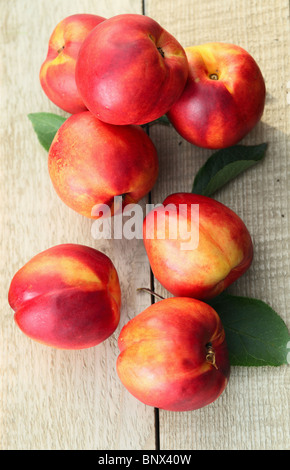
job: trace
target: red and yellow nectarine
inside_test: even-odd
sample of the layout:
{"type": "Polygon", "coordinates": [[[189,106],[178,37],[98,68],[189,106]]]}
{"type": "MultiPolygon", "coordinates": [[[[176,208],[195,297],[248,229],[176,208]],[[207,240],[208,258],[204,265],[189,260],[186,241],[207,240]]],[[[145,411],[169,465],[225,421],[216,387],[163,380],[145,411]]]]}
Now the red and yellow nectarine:
{"type": "Polygon", "coordinates": [[[85,14],[75,14],[65,18],[57,24],[51,35],[49,40],[47,56],[41,67],[39,76],[41,85],[43,90],[49,99],[60,108],[69,113],[77,113],[87,109],[78,91],[75,80],[75,66],[79,50],[84,40],[92,29],[106,19],[97,15],[85,14]]]}
{"type": "Polygon", "coordinates": [[[125,325],[121,331],[118,341],[120,352],[117,362],[117,370],[120,380],[130,393],[142,402],[150,406],[172,411],[185,411],[194,410],[205,406],[216,400],[224,390],[228,382],[230,371],[230,367],[224,329],[215,310],[203,302],[189,298],[179,298],[175,297],[159,301],[136,316],[125,325]]]}
{"type": "Polygon", "coordinates": [[[235,145],[251,131],[261,118],[264,109],[265,99],[265,83],[259,67],[251,55],[241,47],[232,44],[220,43],[210,43],[186,48],[185,49],[189,65],[189,73],[187,83],[181,96],[167,113],[169,119],[179,134],[189,142],[200,147],[215,149],[223,148],[235,145]]]}
{"type": "Polygon", "coordinates": [[[58,130],[50,147],[48,158],[49,173],[52,182],[57,193],[64,203],[77,212],[89,218],[100,218],[100,207],[104,205],[108,206],[111,215],[115,215],[114,196],[122,196],[123,209],[127,204],[134,204],[149,192],[155,183],[158,173],[158,157],[154,144],[144,130],[138,126],[116,126],[102,122],[91,113],[87,111],[70,116],[58,130]]]}
{"type": "Polygon", "coordinates": [[[163,204],[149,212],[144,220],[143,229],[143,240],[152,270],[157,280],[173,295],[191,297],[198,299],[209,299],[219,294],[242,275],[250,267],[253,256],[253,246],[250,234],[241,218],[229,208],[223,204],[209,197],[187,193],[176,193],[167,197],[163,204]],[[194,234],[191,217],[191,205],[197,205],[199,209],[198,224],[198,239],[191,249],[190,239],[194,234]],[[177,235],[174,239],[170,229],[171,224],[175,222],[177,217],[177,235]],[[185,243],[184,233],[187,237],[189,243],[185,243]],[[158,225],[158,219],[163,223],[158,225]]]}
{"type": "Polygon", "coordinates": [[[131,14],[122,14],[110,18],[96,27],[87,37],[80,50],[76,66],[76,82],[81,96],[88,109],[102,121],[117,125],[137,124],[141,125],[157,119],[167,112],[181,94],[185,85],[188,73],[188,64],[184,50],[178,41],[152,18],[143,15],[131,14]]]}
{"type": "Polygon", "coordinates": [[[61,349],[81,349],[95,346],[111,336],[118,325],[120,317],[121,295],[118,274],[112,262],[106,255],[95,249],[85,246],[73,244],[61,244],[48,249],[35,256],[22,267],[14,276],[11,282],[8,296],[9,304],[15,312],[14,319],[19,328],[30,338],[46,345],[61,349]]]}

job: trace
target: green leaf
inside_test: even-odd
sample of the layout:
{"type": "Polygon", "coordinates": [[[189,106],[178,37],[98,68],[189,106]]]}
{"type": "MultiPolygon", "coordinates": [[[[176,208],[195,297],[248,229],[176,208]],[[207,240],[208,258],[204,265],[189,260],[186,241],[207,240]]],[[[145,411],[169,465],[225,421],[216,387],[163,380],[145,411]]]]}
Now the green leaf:
{"type": "Polygon", "coordinates": [[[34,129],[37,135],[39,141],[44,148],[48,151],[55,135],[60,126],[65,122],[66,118],[52,113],[40,112],[38,113],[32,113],[28,114],[28,117],[32,123],[34,129]]]}
{"type": "Polygon", "coordinates": [[[280,366],[287,363],[287,356],[290,350],[290,335],[286,325],[278,314],[268,305],[263,301],[251,298],[235,296],[222,293],[221,295],[207,302],[214,308],[220,317],[225,330],[231,365],[238,366],[280,366]]]}
{"type": "Polygon", "coordinates": [[[224,149],[219,150],[212,155],[200,169],[196,175],[193,185],[192,193],[201,195],[210,196],[216,191],[245,170],[262,160],[266,152],[268,144],[263,142],[262,144],[250,146],[238,145],[224,149]]]}

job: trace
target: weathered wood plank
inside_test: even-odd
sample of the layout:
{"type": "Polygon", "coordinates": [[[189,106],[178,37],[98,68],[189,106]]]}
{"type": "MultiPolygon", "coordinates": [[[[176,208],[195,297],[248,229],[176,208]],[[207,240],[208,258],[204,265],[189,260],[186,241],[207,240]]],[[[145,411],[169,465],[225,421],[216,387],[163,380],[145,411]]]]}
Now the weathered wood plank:
{"type": "MultiPolygon", "coordinates": [[[[232,292],[259,298],[269,303],[290,326],[289,307],[290,296],[289,287],[289,219],[290,215],[289,158],[290,131],[289,114],[289,6],[287,1],[245,1],[209,0],[205,2],[184,0],[146,0],[146,14],[154,18],[179,39],[183,46],[219,41],[234,43],[243,47],[254,56],[260,66],[266,81],[267,91],[266,108],[261,122],[242,142],[246,144],[269,142],[269,147],[265,161],[242,175],[215,194],[215,198],[229,206],[241,216],[253,236],[255,252],[254,262],[249,272],[231,288],[232,292]]],[[[233,368],[230,383],[224,394],[213,404],[201,410],[189,413],[172,413],[160,411],[160,445],[162,449],[281,449],[289,448],[289,368],[285,367],[252,369],[233,368]]],[[[159,181],[152,193],[152,203],[161,203],[168,194],[179,191],[190,191],[195,174],[212,152],[194,147],[183,140],[174,130],[160,126],[151,129],[151,136],[159,151],[161,166],[159,181]]],[[[156,291],[165,297],[167,293],[156,283],[156,291]]]]}
{"type": "MultiPolygon", "coordinates": [[[[141,13],[142,2],[138,0],[120,0],[97,4],[91,0],[63,1],[0,0],[1,12],[1,162],[1,256],[2,262],[0,295],[2,308],[0,369],[1,427],[0,449],[154,449],[154,412],[130,396],[117,379],[115,365],[118,350],[116,340],[121,327],[131,317],[149,305],[150,299],[147,294],[136,294],[136,288],[149,285],[150,279],[148,263],[141,240],[95,240],[92,235],[92,224],[65,207],[57,197],[48,179],[46,154],[37,141],[27,116],[29,112],[46,111],[59,112],[43,94],[38,81],[38,71],[45,54],[49,35],[56,23],[69,14],[80,12],[94,13],[108,17],[119,13],[130,12],[141,13]],[[68,241],[93,246],[110,255],[119,273],[123,295],[123,306],[120,326],[114,335],[101,346],[87,351],[55,351],[26,339],[13,323],[11,310],[7,303],[7,293],[10,280],[15,271],[36,253],[50,246],[68,241]]],[[[234,209],[245,221],[253,235],[255,246],[255,259],[250,271],[232,288],[234,292],[263,299],[275,308],[289,326],[287,307],[289,303],[289,165],[287,161],[289,146],[289,105],[286,95],[289,84],[287,62],[289,44],[288,21],[288,5],[286,0],[252,1],[225,0],[201,2],[186,0],[145,0],[146,14],[156,19],[186,46],[209,41],[233,42],[244,47],[256,58],[264,74],[268,91],[266,108],[262,121],[244,142],[249,144],[269,141],[267,159],[217,193],[216,198],[234,209]]],[[[287,367],[275,369],[234,369],[228,389],[217,402],[202,410],[190,413],[171,413],[160,411],[160,444],[162,449],[279,449],[288,447],[289,375],[287,367]]],[[[193,147],[178,136],[174,130],[159,126],[150,129],[150,134],[158,149],[160,157],[160,176],[152,194],[152,203],[158,203],[173,191],[190,190],[194,175],[211,152],[193,147]]],[[[165,292],[156,282],[156,290],[166,296],[165,292]]]]}
{"type": "Polygon", "coordinates": [[[117,377],[115,366],[118,353],[117,342],[118,333],[125,322],[150,304],[150,296],[135,293],[137,288],[144,285],[149,286],[149,266],[143,247],[142,240],[95,240],[92,235],[92,222],[73,212],[62,203],[52,188],[47,169],[47,155],[38,142],[27,116],[30,112],[47,111],[62,114],[46,97],[41,89],[38,78],[39,68],[46,55],[48,39],[55,25],[63,18],[74,13],[95,13],[106,17],[125,12],[141,13],[141,0],[127,0],[100,2],[89,0],[76,1],[12,0],[8,2],[1,0],[1,114],[1,254],[1,340],[0,369],[1,407],[0,412],[1,428],[0,449],[154,449],[154,411],[147,408],[127,393],[117,377]],[[35,254],[53,245],[68,242],[85,244],[101,250],[110,256],[118,271],[122,288],[123,302],[120,326],[113,336],[95,348],[76,352],[55,350],[33,342],[23,335],[14,324],[12,312],[7,302],[7,295],[10,281],[15,272],[35,254]]]}

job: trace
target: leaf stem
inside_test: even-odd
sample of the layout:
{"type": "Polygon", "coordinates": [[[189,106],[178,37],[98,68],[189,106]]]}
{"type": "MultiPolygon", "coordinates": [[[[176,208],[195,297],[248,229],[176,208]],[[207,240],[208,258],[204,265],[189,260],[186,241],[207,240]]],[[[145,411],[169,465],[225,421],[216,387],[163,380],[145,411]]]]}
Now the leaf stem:
{"type": "Polygon", "coordinates": [[[154,296],[160,300],[164,300],[164,297],[161,296],[156,293],[150,289],[148,288],[140,287],[142,288],[137,288],[137,291],[143,291],[149,293],[154,296]]]}

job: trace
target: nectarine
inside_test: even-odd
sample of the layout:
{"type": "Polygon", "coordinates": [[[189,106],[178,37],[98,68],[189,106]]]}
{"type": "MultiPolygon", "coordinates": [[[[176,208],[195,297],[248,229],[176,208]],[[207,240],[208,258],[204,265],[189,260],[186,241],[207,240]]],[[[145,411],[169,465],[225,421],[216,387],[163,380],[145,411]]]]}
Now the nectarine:
{"type": "Polygon", "coordinates": [[[76,82],[81,96],[88,109],[102,121],[117,125],[137,124],[141,125],[157,119],[167,112],[181,94],[185,85],[188,73],[188,64],[184,50],[178,41],[158,23],[150,17],[134,14],[122,14],[111,18],[100,24],[88,35],[80,50],[76,66],[76,82]]]}
{"type": "Polygon", "coordinates": [[[8,297],[10,305],[15,312],[14,318],[16,323],[23,333],[34,340],[49,346],[61,349],[80,349],[92,347],[104,341],[115,331],[120,319],[121,293],[117,271],[109,257],[99,251],[89,247],[75,244],[62,244],[50,248],[36,255],[21,268],[14,276],[10,285],[8,297]]]}
{"type": "Polygon", "coordinates": [[[187,83],[181,96],[173,105],[167,115],[169,119],[179,134],[189,142],[199,147],[215,149],[223,148],[235,145],[251,131],[261,118],[265,103],[265,83],[260,69],[252,56],[242,48],[233,44],[219,43],[210,43],[186,48],[185,49],[189,65],[189,73],[187,83]]]}
{"type": "Polygon", "coordinates": [[[88,111],[70,116],[59,129],[56,134],[49,150],[48,161],[50,178],[57,193],[64,203],[77,212],[89,218],[100,218],[100,207],[106,205],[113,216],[116,212],[114,201],[114,196],[122,196],[122,207],[116,210],[121,212],[126,205],[135,203],[148,193],[154,185],[158,174],[158,158],[156,149],[152,141],[143,129],[138,126],[116,126],[102,122],[91,113],[88,111]]]}
{"type": "Polygon", "coordinates": [[[180,298],[176,297],[158,301],[136,316],[125,325],[121,331],[118,341],[120,352],[117,362],[117,370],[120,380],[130,393],[146,405],[172,411],[186,411],[198,409],[211,403],[219,397],[227,385],[230,373],[230,367],[224,330],[219,317],[213,308],[203,302],[189,298],[180,298]]]}
{"type": "Polygon", "coordinates": [[[149,212],[144,220],[143,229],[143,240],[153,273],[159,282],[173,295],[191,297],[198,299],[208,299],[218,295],[227,287],[236,280],[250,267],[253,256],[253,246],[250,234],[241,218],[229,208],[223,204],[209,197],[188,193],[176,193],[167,197],[163,204],[149,212]],[[197,205],[199,210],[198,227],[192,225],[197,222],[191,220],[191,205],[197,205]],[[174,233],[170,227],[177,220],[177,234],[174,238],[174,233]],[[198,240],[190,240],[195,236],[197,228],[198,232],[198,240]]]}
{"type": "Polygon", "coordinates": [[[97,15],[85,14],[75,14],[65,18],[57,24],[52,33],[49,40],[47,56],[41,67],[39,76],[41,85],[43,90],[49,99],[60,108],[71,114],[83,111],[87,109],[78,91],[75,80],[75,70],[76,60],[81,46],[84,40],[92,29],[106,19],[97,15]]]}

